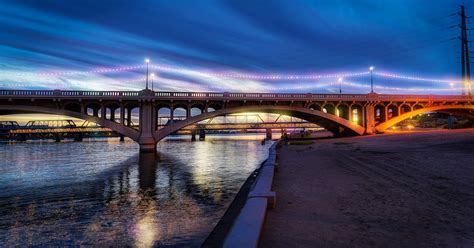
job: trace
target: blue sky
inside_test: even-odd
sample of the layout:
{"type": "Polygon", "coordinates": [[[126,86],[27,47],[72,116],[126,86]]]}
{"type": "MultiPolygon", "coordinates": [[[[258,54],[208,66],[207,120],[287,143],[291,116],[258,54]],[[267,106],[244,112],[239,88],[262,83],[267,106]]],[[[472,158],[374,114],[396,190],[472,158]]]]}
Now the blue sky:
{"type": "MultiPolygon", "coordinates": [[[[448,82],[460,78],[458,27],[452,27],[460,22],[456,14],[462,1],[406,0],[380,1],[373,0],[345,1],[341,0],[327,1],[244,1],[240,0],[220,1],[110,1],[82,1],[24,0],[0,1],[0,88],[119,90],[136,90],[144,87],[144,57],[150,58],[152,62],[150,71],[156,73],[155,86],[157,90],[191,91],[224,91],[339,92],[339,74],[356,72],[363,75],[342,78],[341,83],[342,93],[360,93],[368,91],[369,76],[367,72],[369,66],[375,66],[375,71],[445,80],[440,82],[395,79],[375,75],[375,82],[377,92],[407,93],[457,93],[448,82]],[[265,75],[330,75],[328,79],[264,79],[265,75]],[[120,71],[95,72],[103,68],[120,68],[120,71]],[[244,76],[237,78],[227,75],[237,73],[244,76]],[[125,69],[131,65],[136,69],[125,69]]],[[[465,1],[467,14],[474,13],[474,4],[465,1]]]]}

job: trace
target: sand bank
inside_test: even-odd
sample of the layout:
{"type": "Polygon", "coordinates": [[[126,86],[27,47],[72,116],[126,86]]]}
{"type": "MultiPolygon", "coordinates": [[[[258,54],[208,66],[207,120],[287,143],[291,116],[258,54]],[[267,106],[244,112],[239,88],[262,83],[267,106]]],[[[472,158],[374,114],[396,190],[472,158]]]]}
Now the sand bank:
{"type": "Polygon", "coordinates": [[[470,247],[474,246],[474,129],[392,134],[349,138],[318,140],[309,145],[285,145],[280,152],[280,167],[274,178],[273,190],[277,192],[276,208],[268,211],[260,243],[260,247],[470,247]]]}

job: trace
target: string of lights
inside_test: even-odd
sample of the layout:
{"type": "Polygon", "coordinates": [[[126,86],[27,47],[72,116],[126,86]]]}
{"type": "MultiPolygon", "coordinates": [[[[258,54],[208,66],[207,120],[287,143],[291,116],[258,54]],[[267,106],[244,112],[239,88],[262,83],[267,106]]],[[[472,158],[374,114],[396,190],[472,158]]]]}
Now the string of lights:
{"type": "MultiPolygon", "coordinates": [[[[251,90],[252,91],[267,91],[271,92],[284,91],[293,91],[314,89],[333,90],[337,87],[344,86],[348,86],[354,88],[360,88],[369,89],[371,84],[366,84],[347,81],[343,81],[340,77],[337,81],[329,82],[321,82],[317,84],[311,83],[301,84],[294,86],[284,86],[278,87],[270,85],[248,85],[235,87],[229,86],[205,85],[184,81],[161,78],[157,78],[156,83],[166,83],[169,85],[174,85],[177,83],[188,83],[193,90],[204,91],[239,91],[239,92],[251,90]]],[[[435,88],[431,87],[427,88],[419,87],[395,87],[379,85],[374,85],[375,90],[408,91],[421,91],[425,92],[432,91],[451,91],[455,92],[460,90],[460,87],[456,87],[451,83],[449,88],[435,88]]],[[[126,85],[130,86],[137,85],[137,90],[141,88],[137,84],[142,84],[145,80],[145,76],[130,80],[118,81],[113,82],[120,85],[126,85]]],[[[23,79],[22,82],[0,83],[0,87],[6,87],[10,88],[19,87],[29,87],[33,86],[23,79]]],[[[65,86],[66,82],[50,82],[43,80],[37,81],[44,87],[54,87],[61,88],[65,86]]]]}
{"type": "MultiPolygon", "coordinates": [[[[187,69],[165,65],[150,65],[150,68],[160,71],[172,72],[177,73],[192,75],[194,74],[206,77],[229,78],[235,79],[248,80],[277,81],[311,80],[313,80],[336,78],[352,78],[370,75],[370,71],[349,72],[326,74],[317,74],[313,73],[305,74],[256,74],[248,73],[226,72],[216,72],[187,69]]],[[[132,71],[145,68],[145,65],[140,65],[136,66],[128,66],[113,68],[108,68],[85,71],[71,71],[49,72],[42,73],[28,72],[14,73],[16,72],[4,72],[0,71],[0,75],[19,76],[31,76],[50,77],[67,76],[80,75],[101,74],[108,73],[132,71]]],[[[405,80],[422,82],[439,83],[460,83],[461,81],[414,76],[385,72],[381,72],[373,71],[374,75],[383,78],[388,78],[405,80]]]]}

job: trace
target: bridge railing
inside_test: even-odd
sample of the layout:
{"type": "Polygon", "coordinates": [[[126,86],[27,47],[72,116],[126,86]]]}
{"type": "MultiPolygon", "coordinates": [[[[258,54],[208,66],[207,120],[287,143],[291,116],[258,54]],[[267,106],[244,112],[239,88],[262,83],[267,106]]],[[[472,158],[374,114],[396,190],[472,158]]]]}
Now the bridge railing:
{"type": "Polygon", "coordinates": [[[472,99],[472,97],[465,95],[467,96],[461,95],[402,95],[382,94],[378,94],[375,99],[378,100],[384,101],[389,100],[416,100],[420,101],[441,100],[454,100],[452,101],[461,100],[467,100],[472,99]]]}
{"type": "Polygon", "coordinates": [[[40,97],[49,96],[53,97],[56,96],[74,97],[78,96],[93,97],[99,96],[114,97],[124,96],[122,97],[136,97],[140,96],[140,91],[72,91],[50,90],[0,90],[0,96],[42,96],[40,97]]]}
{"type": "Polygon", "coordinates": [[[287,99],[306,100],[350,100],[359,101],[374,100],[385,101],[416,100],[420,101],[439,100],[469,100],[474,99],[470,96],[456,95],[431,95],[383,94],[338,94],[288,93],[233,93],[225,92],[221,93],[217,92],[169,92],[137,91],[73,91],[51,90],[0,90],[0,97],[64,97],[68,98],[83,97],[103,97],[107,98],[124,97],[129,98],[152,97],[167,99],[230,99],[243,100],[248,99],[257,100],[268,99],[283,100],[287,99]]]}

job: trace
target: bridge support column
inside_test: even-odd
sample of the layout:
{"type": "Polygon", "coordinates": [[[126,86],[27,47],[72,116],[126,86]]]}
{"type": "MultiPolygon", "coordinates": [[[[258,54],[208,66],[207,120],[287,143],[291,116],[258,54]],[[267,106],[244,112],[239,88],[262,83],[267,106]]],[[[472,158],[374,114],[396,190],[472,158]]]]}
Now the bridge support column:
{"type": "Polygon", "coordinates": [[[120,109],[120,123],[121,125],[125,125],[125,109],[123,105],[124,104],[121,104],[120,109]]]}
{"type": "Polygon", "coordinates": [[[197,132],[195,129],[191,131],[191,141],[196,141],[196,132],[197,132]]]}
{"type": "Polygon", "coordinates": [[[76,133],[76,134],[74,138],[74,141],[80,142],[83,141],[83,134],[80,132],[76,133]]]}
{"type": "Polygon", "coordinates": [[[157,141],[155,139],[154,134],[154,130],[155,122],[153,104],[149,101],[144,100],[142,103],[140,109],[140,116],[139,120],[140,136],[138,140],[140,147],[140,153],[145,153],[156,152],[156,145],[157,141]]]}
{"type": "Polygon", "coordinates": [[[199,139],[200,141],[204,141],[205,139],[205,130],[204,129],[200,129],[199,132],[199,139]]]}
{"type": "Polygon", "coordinates": [[[266,138],[267,140],[271,140],[272,138],[272,129],[266,129],[266,138]]]}
{"type": "Polygon", "coordinates": [[[375,119],[375,107],[372,105],[368,105],[364,107],[364,116],[365,122],[366,134],[374,134],[376,130],[375,129],[376,124],[375,119]]]}
{"type": "Polygon", "coordinates": [[[131,125],[131,120],[132,114],[131,107],[127,108],[127,126],[130,127],[131,125]]]}
{"type": "Polygon", "coordinates": [[[55,142],[61,142],[61,134],[59,133],[55,135],[55,142]]]}
{"type": "Polygon", "coordinates": [[[174,122],[174,107],[171,107],[170,110],[170,119],[169,117],[170,123],[172,123],[174,122]]]}
{"type": "Polygon", "coordinates": [[[28,135],[26,134],[19,134],[16,136],[16,140],[19,141],[27,141],[28,137],[28,135]]]}
{"type": "Polygon", "coordinates": [[[101,114],[100,118],[105,119],[106,119],[106,108],[102,103],[101,110],[101,114]]]}
{"type": "Polygon", "coordinates": [[[115,122],[115,110],[117,109],[114,108],[109,109],[111,110],[110,115],[110,120],[114,122],[115,122]]]}
{"type": "Polygon", "coordinates": [[[124,142],[124,135],[120,134],[120,142],[124,142]]]}

